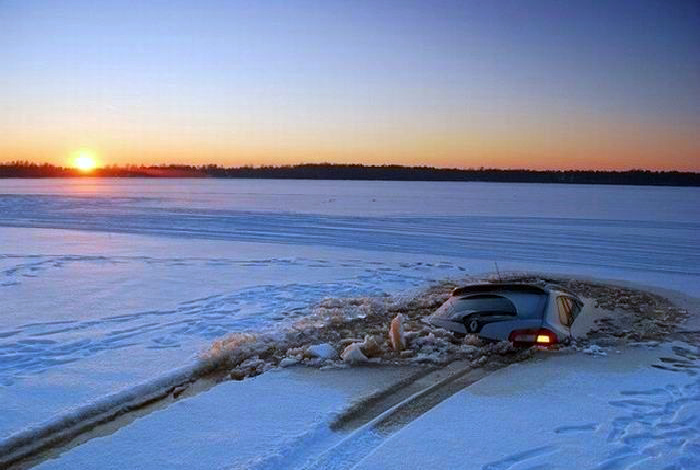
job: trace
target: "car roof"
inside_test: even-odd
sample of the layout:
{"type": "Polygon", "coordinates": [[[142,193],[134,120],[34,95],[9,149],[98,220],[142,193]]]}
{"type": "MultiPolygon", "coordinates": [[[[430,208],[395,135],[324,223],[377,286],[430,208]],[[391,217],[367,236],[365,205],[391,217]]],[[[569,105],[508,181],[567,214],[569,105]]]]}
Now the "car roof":
{"type": "Polygon", "coordinates": [[[452,292],[452,296],[460,296],[479,293],[495,293],[501,291],[514,291],[541,294],[547,294],[548,292],[542,285],[521,283],[478,283],[455,288],[452,292]]]}
{"type": "Polygon", "coordinates": [[[560,285],[552,284],[518,283],[477,283],[455,288],[452,292],[452,297],[459,297],[472,294],[489,293],[495,293],[507,291],[510,292],[519,292],[543,295],[547,295],[553,292],[557,292],[577,298],[577,296],[560,285]]]}

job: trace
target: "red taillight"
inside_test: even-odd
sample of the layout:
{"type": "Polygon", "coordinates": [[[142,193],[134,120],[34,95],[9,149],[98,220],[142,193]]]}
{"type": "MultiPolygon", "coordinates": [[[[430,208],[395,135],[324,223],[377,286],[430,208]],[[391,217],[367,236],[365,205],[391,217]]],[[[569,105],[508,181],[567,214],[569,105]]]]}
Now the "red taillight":
{"type": "Polygon", "coordinates": [[[516,345],[532,345],[536,344],[545,346],[555,344],[558,342],[557,337],[555,333],[547,329],[528,329],[526,330],[514,330],[509,336],[509,340],[516,345]]]}

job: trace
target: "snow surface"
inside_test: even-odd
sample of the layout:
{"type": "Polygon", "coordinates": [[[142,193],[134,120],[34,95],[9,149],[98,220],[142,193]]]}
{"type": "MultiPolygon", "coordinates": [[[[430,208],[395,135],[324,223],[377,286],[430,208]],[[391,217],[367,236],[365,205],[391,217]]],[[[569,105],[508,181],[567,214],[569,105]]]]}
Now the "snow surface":
{"type": "MultiPolygon", "coordinates": [[[[354,467],[359,470],[421,468],[462,468],[492,470],[545,468],[550,469],[700,469],[700,381],[695,372],[700,366],[700,361],[693,359],[691,371],[672,371],[655,367],[664,364],[661,358],[678,358],[669,344],[655,349],[630,349],[603,358],[584,355],[561,355],[502,369],[456,394],[382,443],[354,467]]],[[[351,468],[348,461],[338,461],[332,468],[351,468]]],[[[682,349],[690,346],[678,344],[682,349]]]]}
{"type": "Polygon", "coordinates": [[[389,437],[361,428],[353,434],[333,433],[327,428],[332,415],[342,410],[350,400],[400,380],[407,370],[360,368],[319,372],[300,368],[270,373],[241,382],[229,382],[144,417],[110,435],[94,439],[38,466],[42,469],[99,468],[184,468],[280,469],[315,468],[327,470],[457,468],[490,470],[544,468],[658,469],[663,468],[695,469],[700,461],[700,381],[694,371],[700,369],[698,358],[686,362],[689,368],[665,368],[668,363],[684,363],[678,351],[694,352],[698,349],[682,343],[651,348],[626,348],[605,358],[579,354],[555,354],[505,368],[473,384],[389,437]]]}
{"type": "Polygon", "coordinates": [[[274,328],[299,318],[323,298],[375,296],[417,287],[428,279],[460,275],[463,271],[452,261],[427,267],[414,256],[385,257],[381,262],[363,252],[283,245],[201,240],[163,239],[143,236],[39,229],[0,229],[3,249],[9,247],[12,264],[4,273],[7,284],[1,287],[0,311],[11,313],[0,318],[0,439],[29,426],[38,426],[52,417],[190,363],[216,339],[236,331],[258,331],[274,328]],[[63,248],[65,240],[77,244],[63,248]],[[40,254],[16,255],[23,251],[40,254]]]}
{"type": "Polygon", "coordinates": [[[501,270],[535,270],[622,279],[700,294],[700,189],[676,188],[510,184],[217,180],[83,179],[0,180],[0,417],[0,441],[27,427],[41,427],[44,422],[192,363],[197,355],[217,338],[232,332],[267,330],[305,316],[311,307],[325,297],[376,296],[406,292],[433,280],[492,272],[496,260],[501,270]]]}
{"type": "Polygon", "coordinates": [[[340,411],[353,399],[366,395],[404,378],[415,372],[409,369],[373,368],[321,371],[298,368],[273,371],[251,379],[226,382],[192,398],[176,402],[166,409],[155,412],[109,435],[96,438],[68,451],[57,459],[45,461],[36,468],[43,469],[192,469],[243,468],[259,464],[263,457],[269,459],[277,453],[282,462],[285,455],[305,447],[313,447],[315,441],[322,440],[338,441],[327,427],[329,416],[340,411]]]}

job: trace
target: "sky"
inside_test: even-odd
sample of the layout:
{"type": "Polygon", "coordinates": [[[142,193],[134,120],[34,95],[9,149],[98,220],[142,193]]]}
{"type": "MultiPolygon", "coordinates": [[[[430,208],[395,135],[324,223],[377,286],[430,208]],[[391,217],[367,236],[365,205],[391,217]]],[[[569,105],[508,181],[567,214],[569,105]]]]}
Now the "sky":
{"type": "Polygon", "coordinates": [[[330,161],[468,168],[597,169],[649,168],[700,171],[700,1],[380,1],[178,1],[102,1],[0,0],[0,161],[27,160],[65,165],[79,152],[93,152],[101,164],[212,163],[228,166],[330,161]]]}

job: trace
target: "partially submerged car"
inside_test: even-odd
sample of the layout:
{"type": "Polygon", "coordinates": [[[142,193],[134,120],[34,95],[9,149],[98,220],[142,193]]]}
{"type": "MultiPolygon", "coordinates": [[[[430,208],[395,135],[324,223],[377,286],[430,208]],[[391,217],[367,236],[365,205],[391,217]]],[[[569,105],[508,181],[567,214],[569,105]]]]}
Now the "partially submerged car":
{"type": "Polygon", "coordinates": [[[568,342],[571,336],[571,326],[584,305],[580,299],[560,286],[519,283],[489,283],[469,285],[454,289],[450,298],[427,319],[430,324],[461,334],[475,334],[485,339],[499,341],[508,340],[519,346],[537,345],[549,345],[568,342]]]}

